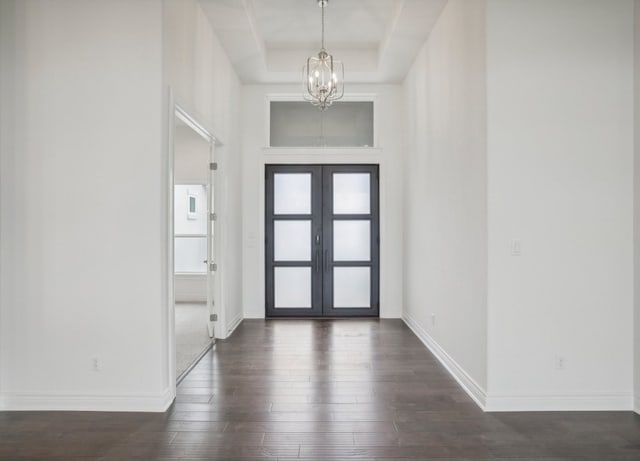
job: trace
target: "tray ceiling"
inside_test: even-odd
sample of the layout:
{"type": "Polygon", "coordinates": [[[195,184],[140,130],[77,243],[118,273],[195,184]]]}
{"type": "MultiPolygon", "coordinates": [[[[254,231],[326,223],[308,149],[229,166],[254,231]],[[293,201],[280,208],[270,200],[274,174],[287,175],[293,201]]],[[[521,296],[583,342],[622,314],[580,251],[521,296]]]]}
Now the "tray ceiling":
{"type": "MultiPolygon", "coordinates": [[[[316,54],[320,47],[321,12],[316,0],[200,0],[203,9],[243,83],[294,83],[300,80],[302,66],[308,56],[316,54]]],[[[345,64],[345,78],[352,82],[393,83],[402,81],[418,52],[428,36],[447,0],[330,0],[325,12],[326,25],[325,40],[327,50],[345,64]]]]}

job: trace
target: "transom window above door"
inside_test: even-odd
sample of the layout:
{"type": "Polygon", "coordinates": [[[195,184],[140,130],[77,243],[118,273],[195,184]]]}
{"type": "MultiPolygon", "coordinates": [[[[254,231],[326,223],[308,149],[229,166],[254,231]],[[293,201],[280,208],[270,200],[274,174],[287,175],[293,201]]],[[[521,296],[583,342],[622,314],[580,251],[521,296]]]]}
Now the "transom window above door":
{"type": "Polygon", "coordinates": [[[374,147],[374,103],[370,101],[345,101],[335,102],[327,111],[321,111],[307,102],[293,101],[270,101],[270,134],[269,143],[270,147],[374,147]]]}

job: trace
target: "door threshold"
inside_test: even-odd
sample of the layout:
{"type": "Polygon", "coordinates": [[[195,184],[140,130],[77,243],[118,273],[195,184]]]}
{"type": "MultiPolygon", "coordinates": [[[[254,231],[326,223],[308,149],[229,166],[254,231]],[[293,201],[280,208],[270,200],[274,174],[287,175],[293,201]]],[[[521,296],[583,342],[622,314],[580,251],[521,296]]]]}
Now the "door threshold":
{"type": "Polygon", "coordinates": [[[364,319],[375,320],[380,320],[379,316],[297,316],[286,316],[281,317],[277,316],[269,316],[264,318],[267,320],[360,320],[364,319]]]}
{"type": "Polygon", "coordinates": [[[205,349],[200,352],[189,365],[176,379],[176,385],[180,385],[180,384],[185,378],[195,367],[206,354],[213,349],[213,347],[215,344],[215,340],[213,337],[212,339],[205,349]]]}

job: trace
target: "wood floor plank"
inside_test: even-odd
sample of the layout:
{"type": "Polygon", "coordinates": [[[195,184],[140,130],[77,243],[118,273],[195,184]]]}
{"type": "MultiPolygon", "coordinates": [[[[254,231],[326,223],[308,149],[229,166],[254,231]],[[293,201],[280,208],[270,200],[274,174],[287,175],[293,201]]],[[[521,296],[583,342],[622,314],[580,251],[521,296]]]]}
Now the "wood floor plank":
{"type": "Polygon", "coordinates": [[[563,461],[572,459],[629,461],[640,459],[640,416],[630,412],[597,412],[483,413],[408,328],[399,320],[360,319],[356,320],[245,320],[230,339],[218,343],[180,384],[174,404],[165,414],[72,412],[0,412],[0,460],[103,461],[143,460],[330,461],[507,460],[563,461]]]}

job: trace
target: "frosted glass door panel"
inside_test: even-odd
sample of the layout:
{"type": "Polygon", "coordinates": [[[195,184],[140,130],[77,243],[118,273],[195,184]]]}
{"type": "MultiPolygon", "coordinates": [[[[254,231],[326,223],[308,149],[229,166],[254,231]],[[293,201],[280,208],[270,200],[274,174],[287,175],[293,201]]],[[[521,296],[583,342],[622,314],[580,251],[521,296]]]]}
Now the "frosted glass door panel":
{"type": "Polygon", "coordinates": [[[334,308],[366,308],[370,307],[371,272],[369,267],[334,267],[333,288],[334,308]]]}
{"type": "Polygon", "coordinates": [[[283,214],[311,214],[311,174],[307,173],[286,173],[284,174],[278,173],[274,175],[274,214],[278,215],[283,214]]]}
{"type": "Polygon", "coordinates": [[[175,273],[206,273],[206,263],[203,261],[207,259],[207,238],[206,237],[176,237],[174,247],[174,267],[175,273]]]}
{"type": "Polygon", "coordinates": [[[369,214],[371,201],[370,194],[370,173],[333,173],[333,210],[334,214],[369,214]]]}
{"type": "Polygon", "coordinates": [[[311,290],[311,267],[274,267],[274,290],[275,308],[311,308],[312,291],[311,290]]]}
{"type": "Polygon", "coordinates": [[[301,220],[289,220],[285,221],[277,220],[274,223],[274,261],[311,261],[311,220],[299,221],[301,220]]]}
{"type": "Polygon", "coordinates": [[[370,220],[335,220],[333,224],[333,242],[334,246],[333,251],[334,257],[334,261],[370,261],[370,220]]]}

